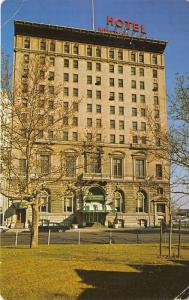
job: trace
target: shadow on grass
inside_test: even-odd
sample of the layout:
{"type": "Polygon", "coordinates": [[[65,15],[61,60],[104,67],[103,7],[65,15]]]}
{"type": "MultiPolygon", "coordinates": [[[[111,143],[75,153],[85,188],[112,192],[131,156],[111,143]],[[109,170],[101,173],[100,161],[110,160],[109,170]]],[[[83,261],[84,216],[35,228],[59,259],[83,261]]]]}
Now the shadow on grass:
{"type": "Polygon", "coordinates": [[[107,271],[85,270],[75,270],[81,278],[83,282],[92,285],[93,287],[83,291],[78,298],[78,300],[90,300],[94,299],[98,300],[109,299],[107,300],[145,299],[173,299],[188,285],[189,271],[189,261],[174,261],[175,265],[144,265],[140,264],[134,265],[128,265],[134,268],[137,272],[125,272],[107,271]]]}

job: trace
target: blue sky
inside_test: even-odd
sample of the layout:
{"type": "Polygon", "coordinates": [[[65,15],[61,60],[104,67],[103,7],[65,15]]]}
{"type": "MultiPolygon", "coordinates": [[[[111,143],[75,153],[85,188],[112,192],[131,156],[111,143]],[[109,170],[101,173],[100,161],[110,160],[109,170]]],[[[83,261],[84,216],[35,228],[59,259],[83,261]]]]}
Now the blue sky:
{"type": "MultiPolygon", "coordinates": [[[[167,91],[169,94],[173,92],[175,73],[185,74],[189,69],[189,61],[188,57],[189,47],[189,1],[185,0],[94,0],[95,8],[95,27],[101,26],[105,26],[105,20],[107,15],[137,22],[145,25],[145,29],[148,37],[161,39],[169,41],[165,52],[166,66],[166,73],[167,91]]],[[[2,47],[6,49],[12,57],[13,43],[13,19],[18,19],[44,23],[88,29],[92,29],[91,4],[91,0],[6,0],[2,5],[2,16],[1,20],[2,26],[2,47]]]]}

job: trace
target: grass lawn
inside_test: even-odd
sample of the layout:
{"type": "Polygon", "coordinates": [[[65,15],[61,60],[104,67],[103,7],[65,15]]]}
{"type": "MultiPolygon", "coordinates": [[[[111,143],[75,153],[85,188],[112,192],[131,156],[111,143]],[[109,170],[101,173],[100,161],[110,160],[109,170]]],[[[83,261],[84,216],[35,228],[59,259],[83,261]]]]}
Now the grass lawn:
{"type": "MultiPolygon", "coordinates": [[[[133,245],[88,245],[59,245],[41,246],[37,249],[19,248],[1,248],[1,294],[5,300],[36,299],[61,299],[70,300],[77,299],[82,300],[129,299],[172,299],[183,289],[188,285],[189,271],[189,244],[184,244],[181,254],[182,258],[180,260],[174,259],[170,260],[165,256],[161,258],[158,257],[159,251],[158,245],[143,244],[133,245]]],[[[167,254],[168,250],[164,248],[163,255],[167,254]]]]}

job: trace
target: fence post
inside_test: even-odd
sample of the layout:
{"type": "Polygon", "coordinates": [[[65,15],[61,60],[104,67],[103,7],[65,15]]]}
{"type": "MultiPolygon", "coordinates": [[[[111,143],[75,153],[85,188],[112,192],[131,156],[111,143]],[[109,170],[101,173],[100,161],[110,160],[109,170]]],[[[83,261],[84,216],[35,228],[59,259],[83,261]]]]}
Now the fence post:
{"type": "Polygon", "coordinates": [[[160,256],[162,256],[162,221],[161,219],[160,226],[160,250],[159,248],[160,252],[160,256]]]}
{"type": "Polygon", "coordinates": [[[78,229],[78,244],[80,244],[80,229],[78,229]]]}
{"type": "Polygon", "coordinates": [[[48,245],[50,245],[50,233],[51,233],[49,228],[48,235],[48,245]]]}
{"type": "Polygon", "coordinates": [[[178,258],[180,258],[181,242],[181,220],[179,220],[179,232],[178,245],[178,258]]]}
{"type": "Polygon", "coordinates": [[[109,244],[112,244],[112,233],[110,229],[109,240],[109,244]]]}
{"type": "Polygon", "coordinates": [[[16,231],[15,243],[15,247],[17,247],[18,241],[18,231],[16,231]]]}

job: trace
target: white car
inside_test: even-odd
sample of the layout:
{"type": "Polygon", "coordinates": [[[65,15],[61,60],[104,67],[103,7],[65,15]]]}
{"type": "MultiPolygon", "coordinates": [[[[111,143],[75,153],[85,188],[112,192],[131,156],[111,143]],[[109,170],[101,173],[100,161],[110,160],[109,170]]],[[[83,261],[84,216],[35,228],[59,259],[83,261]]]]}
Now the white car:
{"type": "Polygon", "coordinates": [[[0,225],[0,232],[6,232],[6,231],[10,229],[8,227],[4,225],[0,225]]]}

